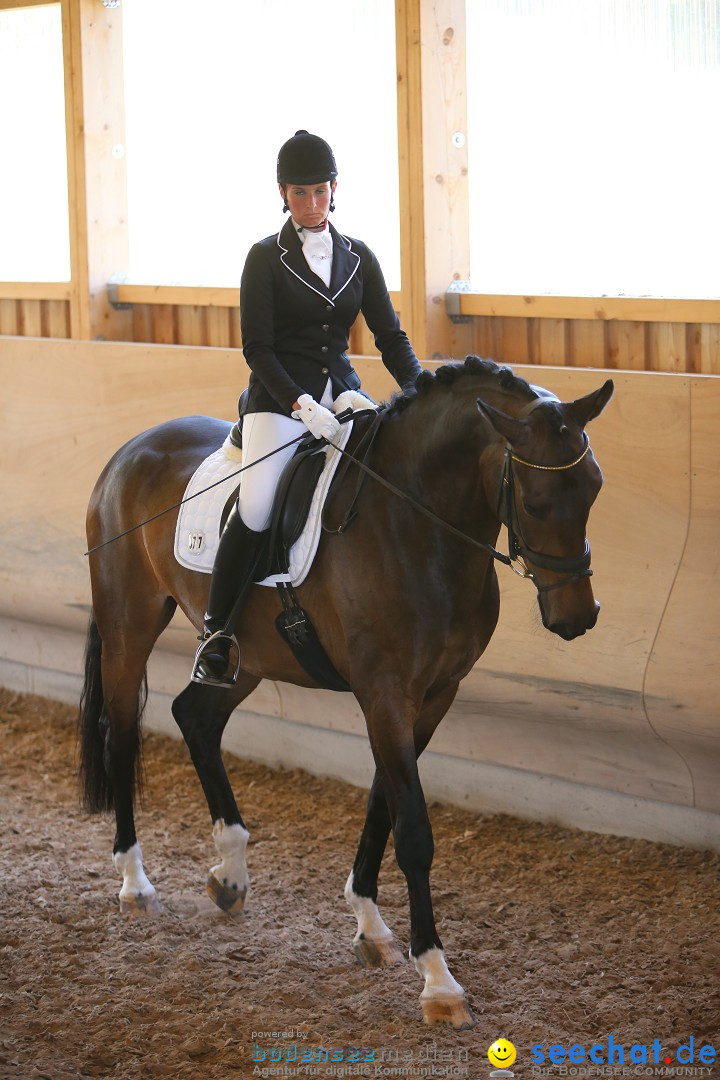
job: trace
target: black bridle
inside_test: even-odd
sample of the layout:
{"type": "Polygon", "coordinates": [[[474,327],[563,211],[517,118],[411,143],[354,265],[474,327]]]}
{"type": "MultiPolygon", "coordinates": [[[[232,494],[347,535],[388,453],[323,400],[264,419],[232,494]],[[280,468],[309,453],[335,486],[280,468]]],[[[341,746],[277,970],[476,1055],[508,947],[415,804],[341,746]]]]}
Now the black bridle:
{"type": "MultiPolygon", "coordinates": [[[[544,625],[547,625],[542,599],[545,593],[564,587],[592,575],[590,546],[586,538],[583,554],[576,556],[554,556],[533,550],[523,540],[517,519],[513,462],[526,467],[547,471],[563,471],[576,467],[591,450],[587,433],[583,431],[583,451],[575,460],[563,465],[552,466],[533,463],[520,458],[508,443],[505,450],[505,458],[496,509],[497,515],[508,530],[508,555],[498,551],[492,544],[477,540],[456,528],[374,471],[366,462],[372,451],[373,443],[382,422],[382,411],[374,416],[372,426],[361,442],[364,460],[338,447],[334,448],[351,463],[356,464],[363,474],[371,477],[446,531],[490,554],[492,558],[510,567],[516,574],[533,582],[538,593],[538,601],[544,625]],[[543,585],[538,582],[534,572],[527,565],[526,558],[536,567],[567,575],[559,581],[543,585]]],[[[339,526],[331,530],[323,523],[324,530],[341,533],[347,528],[356,515],[355,507],[360,493],[359,483],[350,507],[339,526]]],[[[342,422],[350,417],[343,414],[337,418],[342,422]]]]}
{"type": "Polygon", "coordinates": [[[590,448],[587,432],[583,432],[583,451],[574,461],[562,465],[550,466],[529,462],[516,455],[509,444],[505,449],[505,458],[498,499],[497,515],[507,528],[508,538],[508,550],[511,568],[522,577],[531,579],[538,592],[538,600],[544,624],[547,625],[542,600],[544,594],[576,582],[592,575],[590,546],[586,538],[583,553],[577,556],[561,556],[549,555],[530,548],[523,539],[518,521],[513,461],[525,467],[548,471],[564,471],[575,467],[585,458],[590,448]],[[567,575],[557,582],[541,585],[527,565],[527,559],[535,566],[553,572],[567,575]]]}

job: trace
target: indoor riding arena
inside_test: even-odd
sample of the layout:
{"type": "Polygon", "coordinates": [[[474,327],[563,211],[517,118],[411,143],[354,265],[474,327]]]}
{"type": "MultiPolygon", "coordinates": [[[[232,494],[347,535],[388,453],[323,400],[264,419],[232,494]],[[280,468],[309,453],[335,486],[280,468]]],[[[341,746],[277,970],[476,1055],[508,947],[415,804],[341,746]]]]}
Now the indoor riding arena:
{"type": "MultiPolygon", "coordinates": [[[[0,0],[0,471],[2,527],[0,582],[0,1079],[293,1077],[714,1078],[720,1069],[720,325],[717,113],[720,102],[720,5],[712,0],[353,0],[329,6],[228,0],[0,0]],[[253,584],[237,622],[240,680],[232,691],[190,681],[213,566],[192,562],[238,483],[241,451],[224,443],[251,373],[243,353],[240,280],[248,251],[265,236],[286,269],[279,231],[295,221],[300,175],[278,191],[277,150],[299,130],[322,135],[338,162],[329,227],[333,267],[362,241],[378,258],[393,308],[424,373],[401,394],[369,299],[352,325],[343,359],[372,401],[351,416],[347,463],[336,469],[323,522],[347,520],[333,533],[309,518],[318,553],[294,592],[345,690],[307,672],[273,624],[283,613],[282,589],[253,584]],[[185,484],[205,455],[195,433],[211,431],[225,470],[205,526],[172,543],[185,484]],[[136,737],[138,691],[147,653],[147,702],[136,737]],[[141,750],[132,818],[134,739],[141,750]]],[[[332,322],[340,292],[314,278],[332,322]]]]}

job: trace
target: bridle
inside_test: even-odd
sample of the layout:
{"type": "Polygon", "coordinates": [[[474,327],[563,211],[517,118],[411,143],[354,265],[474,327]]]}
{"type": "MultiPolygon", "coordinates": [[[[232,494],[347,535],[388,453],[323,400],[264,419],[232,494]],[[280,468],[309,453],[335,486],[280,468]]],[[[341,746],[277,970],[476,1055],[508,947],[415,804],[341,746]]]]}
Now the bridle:
{"type": "Polygon", "coordinates": [[[591,553],[589,544],[586,538],[583,553],[577,556],[559,556],[544,554],[529,547],[523,539],[518,522],[513,462],[528,468],[552,472],[569,470],[578,465],[586,456],[590,449],[587,433],[583,431],[584,449],[574,461],[561,465],[543,465],[527,461],[515,454],[509,443],[505,449],[505,457],[497,504],[497,514],[508,530],[508,550],[511,569],[521,577],[531,579],[537,590],[539,604],[544,624],[545,620],[542,598],[545,593],[561,588],[592,575],[590,567],[591,553]],[[527,565],[526,559],[539,568],[567,575],[557,582],[543,585],[538,583],[533,572],[527,565]]]}
{"type": "MultiPolygon", "coordinates": [[[[491,555],[493,559],[507,565],[519,576],[532,581],[538,593],[538,601],[544,625],[548,626],[542,600],[545,593],[561,588],[592,575],[590,546],[586,538],[583,554],[576,556],[554,556],[535,551],[524,542],[517,519],[513,462],[525,467],[548,471],[563,471],[575,468],[591,450],[587,433],[583,431],[583,450],[576,459],[566,464],[550,466],[529,462],[515,454],[510,444],[506,445],[505,458],[495,513],[508,530],[508,554],[498,551],[492,544],[477,540],[456,528],[388,481],[368,466],[367,462],[382,421],[382,411],[368,410],[368,414],[361,412],[354,415],[373,415],[371,424],[354,455],[335,446],[335,450],[359,468],[361,476],[369,476],[446,531],[491,555]],[[567,575],[558,582],[544,585],[539,584],[534,573],[527,565],[526,559],[540,568],[567,575]]],[[[356,507],[363,481],[359,479],[351,504],[339,526],[331,529],[323,519],[323,531],[341,533],[347,529],[356,516],[356,507]]],[[[337,417],[342,422],[352,417],[348,409],[348,415],[342,414],[337,417]]],[[[529,411],[542,402],[535,402],[529,411]]]]}

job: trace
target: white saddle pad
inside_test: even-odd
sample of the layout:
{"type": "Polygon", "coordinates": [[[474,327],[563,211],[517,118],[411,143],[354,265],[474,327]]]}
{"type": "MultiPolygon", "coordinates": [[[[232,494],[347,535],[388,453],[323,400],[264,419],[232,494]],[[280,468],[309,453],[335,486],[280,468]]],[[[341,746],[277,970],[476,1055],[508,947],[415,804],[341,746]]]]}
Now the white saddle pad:
{"type": "MultiPolygon", "coordinates": [[[[226,502],[239,482],[238,472],[242,466],[242,452],[227,438],[222,447],[204,460],[193,475],[185,491],[183,504],[178,515],[175,538],[175,557],[182,566],[203,573],[211,573],[218,547],[221,515],[226,502]],[[209,491],[202,490],[215,484],[209,491]]],[[[289,574],[273,575],[258,583],[271,586],[280,581],[289,581],[294,585],[300,585],[309,572],[318,547],[321,533],[321,511],[330,485],[342,455],[329,444],[325,450],[326,462],[314,493],[307,521],[302,532],[290,551],[289,574]]],[[[336,443],[341,449],[345,448],[353,427],[352,419],[341,427],[336,443]]]]}

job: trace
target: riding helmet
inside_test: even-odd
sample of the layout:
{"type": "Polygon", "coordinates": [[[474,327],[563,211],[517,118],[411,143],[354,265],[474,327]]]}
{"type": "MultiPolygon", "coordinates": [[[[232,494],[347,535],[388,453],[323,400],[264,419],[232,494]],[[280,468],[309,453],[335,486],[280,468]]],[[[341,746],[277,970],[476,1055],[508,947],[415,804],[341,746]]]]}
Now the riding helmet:
{"type": "Polygon", "coordinates": [[[310,184],[331,181],[337,177],[337,168],[333,153],[328,143],[320,137],[302,129],[284,143],[279,152],[277,162],[277,180],[279,184],[310,184]]]}

